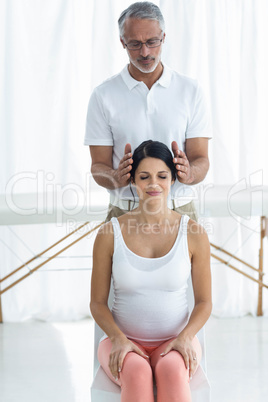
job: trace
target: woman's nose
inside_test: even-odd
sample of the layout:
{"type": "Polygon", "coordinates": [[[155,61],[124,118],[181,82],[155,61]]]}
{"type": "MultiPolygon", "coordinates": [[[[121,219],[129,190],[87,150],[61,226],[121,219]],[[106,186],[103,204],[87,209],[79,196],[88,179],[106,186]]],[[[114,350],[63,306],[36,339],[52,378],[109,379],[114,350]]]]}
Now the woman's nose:
{"type": "Polygon", "coordinates": [[[157,178],[152,177],[149,184],[150,187],[154,187],[154,188],[158,186],[158,183],[157,178]]]}

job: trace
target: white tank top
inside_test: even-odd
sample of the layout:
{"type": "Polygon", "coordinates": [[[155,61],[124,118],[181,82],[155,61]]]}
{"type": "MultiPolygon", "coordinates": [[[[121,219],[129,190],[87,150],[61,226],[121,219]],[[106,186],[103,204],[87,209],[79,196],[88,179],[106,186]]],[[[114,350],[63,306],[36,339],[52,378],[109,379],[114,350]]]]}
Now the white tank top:
{"type": "Polygon", "coordinates": [[[111,219],[114,233],[114,248],[112,270],[112,274],[114,290],[114,297],[112,309],[112,314],[117,325],[127,337],[148,346],[156,346],[165,340],[175,337],[180,333],[187,323],[189,314],[186,292],[188,287],[187,282],[191,272],[191,266],[188,249],[187,236],[187,226],[189,217],[183,214],[175,242],[171,250],[164,256],[157,258],[147,258],[139,256],[130,250],[125,244],[117,217],[111,219]]]}

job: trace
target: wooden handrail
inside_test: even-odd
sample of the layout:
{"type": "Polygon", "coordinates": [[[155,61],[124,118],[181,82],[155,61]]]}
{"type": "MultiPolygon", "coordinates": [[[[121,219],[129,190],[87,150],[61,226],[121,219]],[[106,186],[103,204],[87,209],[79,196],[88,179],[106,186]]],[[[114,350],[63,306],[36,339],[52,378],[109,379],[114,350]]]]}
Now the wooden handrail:
{"type": "Polygon", "coordinates": [[[264,287],[268,288],[268,285],[264,284],[261,280],[258,280],[251,276],[239,269],[233,266],[233,265],[229,263],[225,260],[219,257],[212,253],[211,252],[211,256],[216,259],[218,260],[227,266],[238,272],[243,275],[255,282],[264,287]]]}
{"type": "Polygon", "coordinates": [[[91,222],[86,222],[70,233],[46,249],[42,252],[34,256],[34,257],[27,261],[19,267],[1,279],[0,278],[0,283],[4,281],[16,273],[20,270],[25,267],[30,263],[41,256],[45,253],[50,250],[57,245],[82,228],[90,223],[91,222]]]}
{"type": "MultiPolygon", "coordinates": [[[[263,275],[263,241],[266,233],[265,232],[265,223],[266,221],[264,216],[262,216],[260,222],[260,228],[261,226],[260,235],[260,240],[259,259],[259,279],[262,283],[263,275]]],[[[263,314],[263,285],[262,287],[260,283],[259,285],[258,294],[258,299],[257,316],[262,316],[263,314]]]]}
{"type": "Polygon", "coordinates": [[[104,222],[101,223],[89,231],[81,236],[77,239],[59,251],[44,261],[36,267],[34,268],[29,272],[11,284],[2,290],[1,289],[0,294],[2,294],[29,276],[34,272],[41,268],[41,267],[56,257],[64,251],[69,248],[76,243],[91,233],[95,230],[99,228],[103,223],[104,222]]]}
{"type": "MultiPolygon", "coordinates": [[[[215,245],[216,244],[210,243],[211,246],[220,251],[230,256],[236,260],[247,266],[253,270],[257,272],[260,272],[259,269],[256,268],[250,264],[249,264],[241,259],[235,256],[235,255],[220,247],[215,245]]],[[[263,272],[262,275],[264,275],[263,272]]]]}

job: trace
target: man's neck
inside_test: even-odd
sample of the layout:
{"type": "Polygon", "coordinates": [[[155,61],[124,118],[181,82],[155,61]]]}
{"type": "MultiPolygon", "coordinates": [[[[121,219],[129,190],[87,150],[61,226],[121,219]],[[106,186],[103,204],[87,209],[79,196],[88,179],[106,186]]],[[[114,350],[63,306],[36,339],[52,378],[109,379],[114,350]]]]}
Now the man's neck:
{"type": "Polygon", "coordinates": [[[131,62],[128,66],[128,70],[130,74],[135,80],[144,82],[149,89],[150,90],[153,85],[161,76],[163,72],[163,66],[161,62],[159,62],[159,63],[154,71],[150,73],[144,73],[137,69],[131,62]]]}

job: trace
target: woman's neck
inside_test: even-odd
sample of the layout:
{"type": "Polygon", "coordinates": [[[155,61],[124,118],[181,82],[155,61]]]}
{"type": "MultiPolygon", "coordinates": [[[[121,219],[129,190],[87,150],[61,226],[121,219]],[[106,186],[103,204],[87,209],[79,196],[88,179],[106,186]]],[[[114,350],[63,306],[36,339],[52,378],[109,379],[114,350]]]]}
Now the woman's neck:
{"type": "Polygon", "coordinates": [[[154,205],[155,206],[149,205],[150,204],[145,205],[140,201],[139,207],[135,210],[135,216],[138,222],[138,223],[143,224],[154,225],[156,224],[161,225],[167,222],[167,220],[169,221],[172,217],[172,210],[167,207],[168,206],[154,205]]]}

